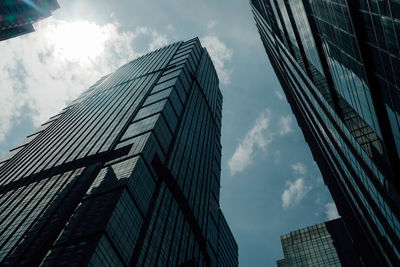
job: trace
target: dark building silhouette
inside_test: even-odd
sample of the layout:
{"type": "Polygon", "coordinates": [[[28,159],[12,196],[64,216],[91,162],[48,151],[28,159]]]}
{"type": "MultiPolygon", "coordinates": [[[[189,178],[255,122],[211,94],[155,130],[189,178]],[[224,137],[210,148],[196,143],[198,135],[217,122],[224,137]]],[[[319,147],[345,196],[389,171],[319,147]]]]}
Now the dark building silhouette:
{"type": "Polygon", "coordinates": [[[219,207],[221,148],[220,140],[222,99],[217,74],[207,52],[196,38],[189,41],[175,43],[135,59],[111,74],[103,77],[60,113],[52,117],[0,162],[0,261],[2,265],[113,266],[238,266],[238,247],[219,207]]]}
{"type": "Polygon", "coordinates": [[[52,12],[59,7],[57,0],[2,0],[0,3],[0,41],[4,40],[35,31],[34,30],[33,23],[38,21],[44,18],[51,16],[52,12]]]}
{"type": "Polygon", "coordinates": [[[271,63],[323,176],[339,211],[357,245],[362,248],[366,263],[372,266],[400,266],[400,199],[399,195],[400,183],[400,51],[399,47],[400,29],[400,5],[398,1],[389,0],[381,1],[363,0],[359,1],[337,0],[250,0],[252,9],[261,38],[271,63]]]}
{"type": "Polygon", "coordinates": [[[364,265],[348,233],[343,220],[341,218],[329,221],[297,230],[281,236],[281,240],[284,256],[285,258],[277,261],[277,266],[281,267],[304,266],[319,266],[323,267],[330,266],[334,266],[355,267],[364,265]]]}

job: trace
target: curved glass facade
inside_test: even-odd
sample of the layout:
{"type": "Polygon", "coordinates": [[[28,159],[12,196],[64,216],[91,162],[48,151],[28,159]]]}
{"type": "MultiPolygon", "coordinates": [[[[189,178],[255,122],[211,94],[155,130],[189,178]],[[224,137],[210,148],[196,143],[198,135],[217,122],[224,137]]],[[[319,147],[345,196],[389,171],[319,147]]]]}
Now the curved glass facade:
{"type": "MultiPolygon", "coordinates": [[[[364,262],[369,264],[398,266],[400,262],[400,210],[399,157],[397,145],[400,140],[396,123],[396,112],[390,108],[390,104],[381,84],[395,85],[395,81],[387,75],[380,74],[376,71],[394,72],[400,65],[395,62],[399,51],[398,33],[394,27],[399,20],[392,11],[399,6],[393,1],[377,1],[285,0],[251,0],[254,17],[264,46],[289,102],[322,173],[340,214],[348,225],[353,239],[363,252],[364,262]],[[386,63],[389,68],[384,68],[376,62],[385,53],[390,53],[394,59],[386,63]],[[374,36],[379,50],[380,56],[376,56],[370,46],[372,36],[374,36]],[[365,16],[375,18],[373,27],[364,22],[365,16]],[[290,19],[284,20],[279,12],[284,7],[290,19]],[[383,20],[392,28],[378,30],[377,24],[383,26],[383,20]],[[288,27],[295,37],[295,41],[288,37],[288,27]]],[[[388,89],[392,98],[398,99],[397,88],[388,89]]]]}

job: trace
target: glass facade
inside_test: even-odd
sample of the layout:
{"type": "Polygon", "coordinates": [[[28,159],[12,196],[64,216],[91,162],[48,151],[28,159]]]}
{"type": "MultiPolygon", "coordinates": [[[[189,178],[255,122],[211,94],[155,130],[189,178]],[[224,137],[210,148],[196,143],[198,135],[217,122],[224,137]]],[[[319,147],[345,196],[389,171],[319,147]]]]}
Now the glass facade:
{"type": "Polygon", "coordinates": [[[373,262],[377,265],[400,265],[400,174],[399,145],[400,139],[398,122],[400,93],[397,81],[396,69],[400,69],[399,52],[399,32],[397,28],[400,22],[397,12],[399,7],[398,1],[305,0],[250,0],[255,20],[264,46],[288,100],[332,195],[340,213],[351,231],[352,237],[364,252],[365,262],[373,262]]]}
{"type": "Polygon", "coordinates": [[[277,261],[277,266],[281,267],[302,266],[319,266],[323,267],[328,266],[368,266],[363,263],[354,247],[351,239],[347,232],[345,225],[341,219],[334,220],[297,230],[281,236],[281,241],[284,257],[285,258],[277,261]]]}
{"type": "Polygon", "coordinates": [[[222,100],[217,74],[207,52],[196,38],[185,42],[174,43],[133,60],[113,73],[103,77],[60,113],[52,117],[34,133],[1,160],[0,173],[0,263],[9,265],[118,266],[238,266],[238,249],[232,234],[219,208],[221,149],[220,139],[222,100]]]}
{"type": "Polygon", "coordinates": [[[233,266],[239,266],[238,259],[238,247],[234,238],[224,217],[223,213],[219,210],[219,226],[218,249],[218,266],[224,267],[233,266]]]}
{"type": "Polygon", "coordinates": [[[10,0],[5,0],[0,2],[0,41],[4,40],[35,31],[32,24],[37,21],[47,17],[51,16],[51,12],[60,7],[57,0],[10,0]]]}

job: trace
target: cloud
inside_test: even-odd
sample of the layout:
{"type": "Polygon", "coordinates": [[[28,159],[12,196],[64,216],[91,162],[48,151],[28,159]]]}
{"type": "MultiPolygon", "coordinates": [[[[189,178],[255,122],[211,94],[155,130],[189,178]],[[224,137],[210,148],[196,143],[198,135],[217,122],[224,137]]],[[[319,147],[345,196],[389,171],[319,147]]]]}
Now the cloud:
{"type": "Polygon", "coordinates": [[[176,30],[174,26],[171,24],[167,24],[166,29],[168,30],[166,31],[173,32],[176,30]]]}
{"type": "Polygon", "coordinates": [[[306,165],[300,162],[298,162],[296,163],[291,165],[291,167],[295,175],[305,175],[307,173],[307,169],[306,165]]]}
{"type": "Polygon", "coordinates": [[[325,210],[326,218],[327,220],[331,220],[336,219],[340,217],[337,210],[336,206],[334,202],[330,202],[326,204],[325,205],[325,210]]]}
{"type": "Polygon", "coordinates": [[[2,54],[0,62],[0,90],[2,95],[0,99],[0,141],[4,140],[14,125],[23,116],[27,117],[37,127],[49,117],[54,115],[102,76],[115,70],[123,64],[142,54],[134,50],[134,42],[140,37],[145,37],[149,39],[149,49],[161,46],[167,42],[166,37],[149,28],[137,27],[136,31],[121,31],[118,22],[101,25],[92,22],[84,21],[69,22],[51,17],[38,23],[36,27],[36,32],[20,37],[0,42],[0,50],[2,54]]]}
{"type": "MultiPolygon", "coordinates": [[[[279,126],[269,130],[270,120],[272,117],[269,109],[267,109],[260,114],[252,128],[247,133],[244,138],[238,146],[230,160],[228,161],[228,165],[230,169],[231,175],[235,174],[242,171],[252,163],[254,150],[258,147],[265,151],[267,146],[274,141],[276,137],[284,136],[292,131],[291,124],[291,116],[281,116],[277,123],[279,126]]],[[[281,155],[281,151],[275,151],[275,164],[279,163],[281,155]]]]}
{"type": "Polygon", "coordinates": [[[225,67],[225,62],[231,61],[233,53],[233,50],[227,47],[226,44],[219,40],[217,36],[212,35],[208,35],[200,39],[202,44],[207,50],[211,57],[219,77],[221,83],[225,84],[229,84],[231,76],[233,70],[225,67]]]}
{"type": "MultiPolygon", "coordinates": [[[[147,27],[142,27],[142,30],[138,31],[142,34],[146,34],[150,36],[151,37],[151,41],[149,45],[149,51],[152,51],[162,47],[168,45],[169,42],[167,36],[159,33],[159,32],[153,29],[151,29],[147,27]]],[[[167,24],[167,28],[172,29],[169,27],[172,27],[173,30],[173,26],[169,24],[168,26],[167,24]]]]}
{"type": "Polygon", "coordinates": [[[289,115],[285,116],[281,116],[279,120],[280,134],[281,135],[285,135],[293,131],[291,126],[292,122],[292,117],[289,115]]]}
{"type": "Polygon", "coordinates": [[[281,100],[284,100],[285,98],[284,94],[280,91],[275,91],[275,95],[281,100]]]}
{"type": "Polygon", "coordinates": [[[312,188],[312,186],[306,185],[304,177],[307,173],[307,168],[305,164],[298,161],[297,163],[290,165],[294,175],[298,177],[296,179],[294,182],[290,181],[286,181],[286,188],[281,196],[282,202],[282,207],[286,209],[287,208],[296,206],[308,193],[312,188]]]}
{"type": "Polygon", "coordinates": [[[0,72],[0,79],[1,83],[0,84],[1,89],[0,106],[0,141],[4,140],[11,129],[16,118],[20,116],[25,96],[19,91],[13,90],[14,83],[9,79],[3,79],[2,76],[5,71],[3,67],[0,72]]]}
{"type": "Polygon", "coordinates": [[[297,205],[307,194],[312,188],[311,186],[306,186],[303,178],[299,178],[293,182],[289,181],[286,182],[286,188],[283,193],[281,197],[282,201],[282,207],[286,209],[290,207],[293,207],[297,205]]]}
{"type": "Polygon", "coordinates": [[[271,115],[270,111],[267,109],[259,115],[250,131],[248,131],[243,140],[239,145],[231,158],[228,162],[229,169],[232,175],[244,170],[248,165],[250,165],[253,159],[253,153],[255,148],[257,147],[263,150],[265,150],[268,144],[272,142],[272,135],[267,135],[264,130],[268,129],[271,115]]]}
{"type": "Polygon", "coordinates": [[[210,20],[207,25],[207,29],[210,30],[214,28],[217,23],[215,22],[217,21],[211,20],[210,20]]]}

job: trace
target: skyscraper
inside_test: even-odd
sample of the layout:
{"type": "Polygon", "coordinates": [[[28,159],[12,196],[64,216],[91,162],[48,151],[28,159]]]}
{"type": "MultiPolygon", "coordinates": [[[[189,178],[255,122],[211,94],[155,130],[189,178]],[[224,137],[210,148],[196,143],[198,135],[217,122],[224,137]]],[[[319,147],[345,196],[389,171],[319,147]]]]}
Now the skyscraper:
{"type": "Polygon", "coordinates": [[[197,38],[184,42],[178,42],[144,55],[121,67],[113,73],[102,78],[87,90],[60,113],[52,117],[0,162],[0,260],[1,264],[34,266],[40,264],[70,266],[82,265],[97,266],[236,266],[238,262],[238,248],[219,207],[221,146],[220,141],[222,98],[215,69],[207,52],[197,38]]]}
{"type": "Polygon", "coordinates": [[[360,257],[347,231],[346,227],[341,218],[329,221],[297,230],[281,236],[281,240],[284,256],[285,258],[277,261],[277,266],[281,267],[302,266],[319,266],[323,267],[330,266],[346,266],[350,267],[365,266],[360,257]]]}
{"type": "Polygon", "coordinates": [[[6,1],[0,1],[0,41],[4,40],[35,31],[31,23],[33,23],[44,18],[51,16],[51,12],[60,7],[59,6],[57,0],[10,0],[6,1]]]}
{"type": "Polygon", "coordinates": [[[348,226],[353,238],[369,259],[364,262],[373,265],[400,265],[400,160],[400,58],[399,54],[400,22],[400,7],[398,1],[304,0],[250,0],[252,9],[261,38],[272,65],[322,174],[341,215],[348,226]]]}

